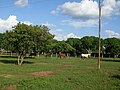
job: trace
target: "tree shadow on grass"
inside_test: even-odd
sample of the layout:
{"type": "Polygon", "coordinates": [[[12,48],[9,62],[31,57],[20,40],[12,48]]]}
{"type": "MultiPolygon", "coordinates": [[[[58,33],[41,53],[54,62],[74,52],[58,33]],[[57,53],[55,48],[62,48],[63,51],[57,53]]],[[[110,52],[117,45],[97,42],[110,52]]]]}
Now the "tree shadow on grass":
{"type": "Polygon", "coordinates": [[[115,78],[120,79],[120,75],[114,75],[111,77],[115,78]]]}
{"type": "MultiPolygon", "coordinates": [[[[0,56],[0,58],[18,58],[18,56],[0,56]]],[[[36,57],[30,57],[32,56],[28,57],[25,57],[25,59],[31,59],[36,57]]]]}
{"type": "Polygon", "coordinates": [[[0,58],[17,58],[17,56],[0,56],[0,58]]]}
{"type": "MultiPolygon", "coordinates": [[[[16,64],[17,66],[17,63],[18,65],[17,60],[0,60],[0,63],[9,64],[16,64]]],[[[23,64],[33,64],[35,62],[24,61],[23,64]]]]}
{"type": "Polygon", "coordinates": [[[113,60],[115,59],[109,60],[103,59],[100,61],[112,62],[120,62],[120,60],[113,60]]]}

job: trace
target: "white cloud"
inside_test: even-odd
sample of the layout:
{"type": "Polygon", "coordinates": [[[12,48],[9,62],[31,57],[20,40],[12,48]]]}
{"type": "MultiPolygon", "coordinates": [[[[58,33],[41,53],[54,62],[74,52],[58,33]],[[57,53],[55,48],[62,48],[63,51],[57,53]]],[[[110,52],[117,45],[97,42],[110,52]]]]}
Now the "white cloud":
{"type": "MultiPolygon", "coordinates": [[[[94,0],[82,0],[79,2],[66,2],[63,4],[57,7],[56,12],[55,11],[54,9],[54,14],[57,13],[58,12],[64,15],[65,15],[69,16],[73,18],[84,19],[96,19],[98,16],[98,10],[99,12],[98,3],[94,0]]],[[[102,13],[103,17],[110,17],[114,14],[116,15],[117,13],[117,16],[120,11],[120,1],[114,0],[104,0],[103,3],[102,9],[102,13]]]]}
{"type": "Polygon", "coordinates": [[[19,7],[23,7],[27,5],[28,5],[28,0],[17,0],[14,4],[19,7]]]}
{"type": "Polygon", "coordinates": [[[117,1],[116,6],[115,14],[118,15],[120,15],[120,1],[117,1]]]}
{"type": "Polygon", "coordinates": [[[98,21],[96,20],[95,20],[89,19],[91,20],[79,21],[80,22],[76,21],[63,21],[64,24],[75,27],[75,28],[88,27],[93,27],[98,25],[98,21]]]}
{"type": "Polygon", "coordinates": [[[80,37],[72,33],[70,33],[66,35],[60,34],[56,34],[54,38],[55,39],[59,41],[66,40],[69,38],[80,38],[80,37]]]}
{"type": "Polygon", "coordinates": [[[63,31],[63,29],[56,29],[57,32],[59,32],[63,31]]]}
{"type": "Polygon", "coordinates": [[[54,10],[50,12],[52,13],[50,14],[56,14],[56,11],[54,10]]]}
{"type": "Polygon", "coordinates": [[[66,2],[63,4],[59,6],[58,7],[56,11],[56,12],[59,11],[60,11],[60,13],[64,14],[62,15],[67,15],[73,18],[96,18],[98,14],[98,5],[96,1],[88,0],[83,0],[80,2],[66,2]]]}
{"type": "Polygon", "coordinates": [[[20,22],[26,24],[27,25],[31,25],[33,24],[29,21],[22,21],[24,22],[20,22]]]}
{"type": "Polygon", "coordinates": [[[65,39],[70,38],[80,38],[80,37],[72,33],[67,34],[65,37],[64,35],[65,39]]]}
{"type": "Polygon", "coordinates": [[[63,35],[61,34],[56,34],[54,38],[55,39],[59,41],[65,40],[63,35]]]}
{"type": "Polygon", "coordinates": [[[109,38],[115,37],[116,38],[120,38],[120,34],[110,30],[106,30],[105,32],[107,33],[109,38]]]}
{"type": "Polygon", "coordinates": [[[50,34],[51,33],[56,36],[53,38],[59,41],[66,40],[69,38],[81,38],[73,33],[70,33],[65,35],[63,31],[62,33],[63,29],[57,29],[55,30],[50,30],[50,34]]]}
{"type": "MultiPolygon", "coordinates": [[[[0,18],[0,32],[5,32],[7,30],[11,30],[13,26],[17,25],[17,24],[19,21],[18,21],[16,16],[12,15],[11,14],[8,18],[8,19],[5,20],[0,18]]],[[[21,21],[20,22],[28,25],[33,24],[28,21],[21,21]]]]}
{"type": "Polygon", "coordinates": [[[10,16],[9,16],[7,20],[4,20],[0,18],[0,32],[5,32],[3,31],[8,30],[12,29],[12,26],[16,25],[18,23],[17,18],[17,17],[12,15],[10,16]]]}
{"type": "Polygon", "coordinates": [[[116,1],[114,0],[104,0],[103,5],[104,3],[103,9],[102,7],[102,12],[103,16],[108,17],[110,17],[113,13],[115,9],[116,5],[116,1]]]}
{"type": "Polygon", "coordinates": [[[48,22],[40,24],[43,25],[44,25],[50,28],[57,26],[56,25],[48,23],[48,22]]]}

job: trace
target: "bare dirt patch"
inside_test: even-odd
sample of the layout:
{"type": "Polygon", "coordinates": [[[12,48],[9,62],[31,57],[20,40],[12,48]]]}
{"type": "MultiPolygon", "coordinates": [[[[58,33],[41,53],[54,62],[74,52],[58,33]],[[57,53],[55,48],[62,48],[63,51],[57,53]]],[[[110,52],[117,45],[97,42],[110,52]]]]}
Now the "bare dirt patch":
{"type": "Polygon", "coordinates": [[[13,75],[7,74],[2,74],[1,76],[0,74],[1,77],[10,78],[15,77],[13,75]]]}
{"type": "Polygon", "coordinates": [[[54,72],[50,71],[42,71],[38,72],[34,72],[30,74],[36,77],[43,77],[52,76],[50,75],[54,72]]]}
{"type": "Polygon", "coordinates": [[[31,75],[37,77],[43,77],[54,76],[54,74],[52,73],[57,72],[63,72],[63,70],[54,70],[52,71],[44,71],[36,72],[28,73],[31,75]]]}
{"type": "Polygon", "coordinates": [[[10,85],[6,87],[4,87],[0,90],[17,90],[17,86],[15,85],[10,85]]]}
{"type": "Polygon", "coordinates": [[[35,65],[47,65],[52,63],[42,62],[36,62],[32,64],[35,65]]]}

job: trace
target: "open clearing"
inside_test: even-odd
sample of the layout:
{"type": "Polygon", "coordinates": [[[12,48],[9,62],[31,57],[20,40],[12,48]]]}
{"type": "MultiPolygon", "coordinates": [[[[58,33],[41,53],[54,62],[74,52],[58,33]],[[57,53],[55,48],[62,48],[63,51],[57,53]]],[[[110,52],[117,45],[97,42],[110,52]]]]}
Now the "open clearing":
{"type": "Polygon", "coordinates": [[[27,58],[22,66],[19,66],[15,63],[17,63],[17,58],[14,58],[0,57],[0,90],[120,90],[120,60],[118,59],[102,59],[101,62],[101,68],[99,71],[97,68],[97,59],[85,59],[83,60],[79,58],[74,58],[72,57],[59,59],[59,58],[34,58],[27,58]]]}

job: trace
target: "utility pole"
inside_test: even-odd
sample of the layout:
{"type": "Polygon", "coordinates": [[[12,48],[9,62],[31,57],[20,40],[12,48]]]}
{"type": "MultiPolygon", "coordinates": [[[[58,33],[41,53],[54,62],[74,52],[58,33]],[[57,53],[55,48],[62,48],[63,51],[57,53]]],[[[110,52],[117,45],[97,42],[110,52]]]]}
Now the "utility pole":
{"type": "Polygon", "coordinates": [[[98,41],[98,69],[100,69],[100,59],[101,47],[101,39],[100,41],[101,34],[100,36],[101,30],[101,12],[102,0],[99,0],[99,29],[98,36],[99,34],[98,41]]]}

